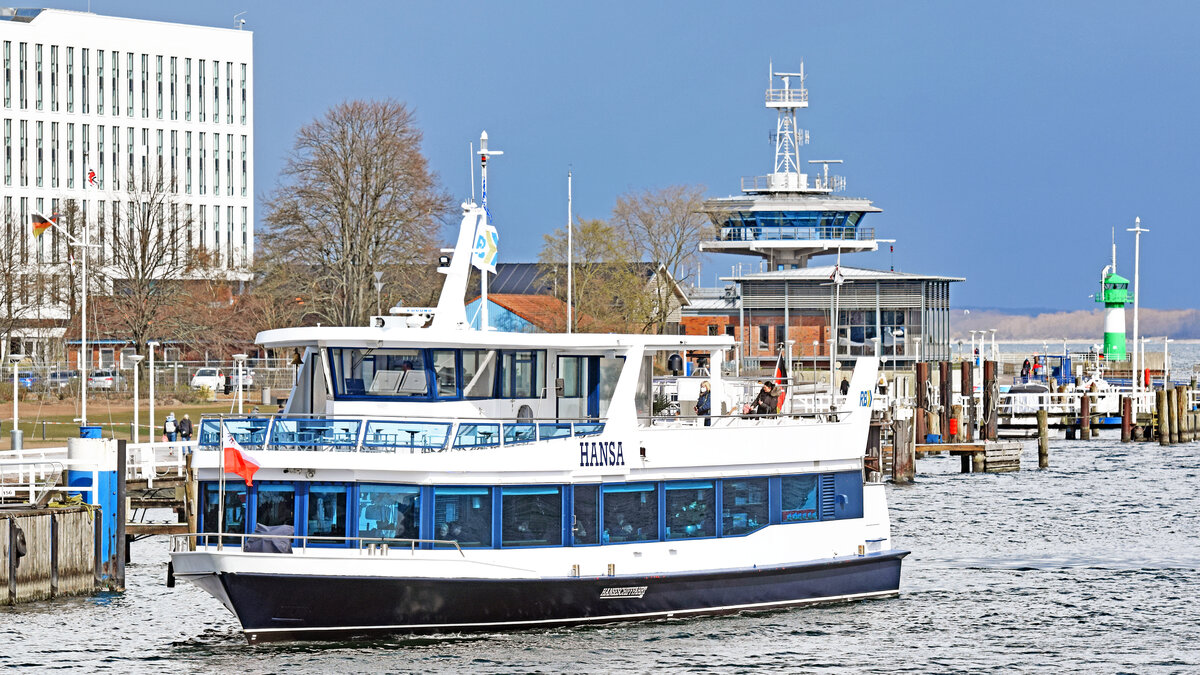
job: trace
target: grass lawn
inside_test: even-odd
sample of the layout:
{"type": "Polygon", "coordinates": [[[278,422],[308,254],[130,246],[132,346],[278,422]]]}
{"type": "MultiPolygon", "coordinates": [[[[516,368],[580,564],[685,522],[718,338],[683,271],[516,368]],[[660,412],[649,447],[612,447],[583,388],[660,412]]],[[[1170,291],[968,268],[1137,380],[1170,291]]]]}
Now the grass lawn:
{"type": "MultiPolygon", "coordinates": [[[[49,405],[22,401],[19,407],[20,428],[24,432],[23,447],[44,447],[65,446],[67,439],[79,436],[78,412],[75,411],[77,403],[49,405]]],[[[193,438],[199,430],[199,419],[206,414],[230,413],[230,400],[219,400],[212,403],[156,405],[154,434],[149,428],[149,407],[144,401],[140,408],[139,422],[141,443],[162,436],[162,425],[168,413],[173,412],[178,420],[188,413],[195,427],[193,438]]],[[[104,437],[131,440],[133,413],[131,401],[89,400],[88,415],[89,425],[102,427],[104,437]]],[[[10,449],[12,423],[10,402],[0,410],[8,413],[0,423],[3,438],[0,442],[0,449],[10,449]]],[[[253,406],[244,403],[244,408],[248,414],[253,406]]]]}

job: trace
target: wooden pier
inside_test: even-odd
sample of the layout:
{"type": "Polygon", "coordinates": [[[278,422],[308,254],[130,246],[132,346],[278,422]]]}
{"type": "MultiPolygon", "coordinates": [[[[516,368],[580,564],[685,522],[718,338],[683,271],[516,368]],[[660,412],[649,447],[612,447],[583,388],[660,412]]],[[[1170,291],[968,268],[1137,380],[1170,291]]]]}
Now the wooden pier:
{"type": "Polygon", "coordinates": [[[97,588],[101,562],[97,553],[96,543],[99,539],[99,521],[91,509],[84,506],[67,506],[59,508],[25,508],[0,510],[0,605],[9,605],[64,596],[92,593],[97,588]]]}

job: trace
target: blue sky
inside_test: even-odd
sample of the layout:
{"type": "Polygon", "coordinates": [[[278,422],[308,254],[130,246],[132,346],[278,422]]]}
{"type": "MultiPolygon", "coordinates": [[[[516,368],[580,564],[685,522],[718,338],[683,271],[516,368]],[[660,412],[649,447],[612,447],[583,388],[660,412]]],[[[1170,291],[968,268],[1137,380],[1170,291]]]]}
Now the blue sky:
{"type": "MultiPolygon", "coordinates": [[[[1142,239],[1142,303],[1155,308],[1195,307],[1193,266],[1200,243],[1190,202],[1200,176],[1197,106],[1200,101],[1200,50],[1194,35],[1200,4],[1188,2],[895,2],[619,2],[615,3],[511,2],[124,2],[93,0],[96,13],[231,27],[233,14],[248,9],[246,28],[255,32],[256,180],[260,195],[270,190],[297,128],[343,99],[392,97],[413,106],[425,134],[424,150],[447,189],[460,198],[470,194],[467,147],[486,127],[493,147],[505,151],[491,169],[489,202],[502,236],[501,261],[535,260],[543,233],[566,222],[565,175],[569,165],[575,173],[575,209],[578,216],[607,218],[618,194],[679,183],[703,183],[713,197],[737,192],[739,177],[769,172],[774,115],[761,105],[769,60],[780,70],[806,65],[811,107],[800,116],[813,141],[801,158],[843,158],[849,194],[871,198],[884,212],[867,218],[880,237],[897,239],[894,263],[902,271],[964,276],[951,298],[958,307],[1086,309],[1109,254],[1110,228],[1118,228],[1118,269],[1132,278],[1134,216],[1152,231],[1142,239]]],[[[886,268],[893,259],[884,251],[845,257],[845,263],[886,268]]],[[[728,259],[709,263],[702,274],[706,283],[729,266],[728,259]]],[[[86,9],[80,0],[49,4],[66,9],[86,9]]]]}

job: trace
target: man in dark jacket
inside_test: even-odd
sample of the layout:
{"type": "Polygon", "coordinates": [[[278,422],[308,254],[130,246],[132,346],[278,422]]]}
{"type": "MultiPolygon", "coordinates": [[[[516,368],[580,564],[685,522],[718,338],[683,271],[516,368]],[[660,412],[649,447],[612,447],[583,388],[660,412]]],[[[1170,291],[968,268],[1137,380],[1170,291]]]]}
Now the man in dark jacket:
{"type": "Polygon", "coordinates": [[[193,425],[190,419],[189,415],[185,414],[182,420],[180,420],[177,426],[177,429],[180,439],[184,441],[189,441],[192,439],[193,425]]]}
{"type": "Polygon", "coordinates": [[[778,413],[778,395],[775,390],[776,388],[774,383],[769,381],[762,382],[762,389],[752,403],[750,413],[758,415],[773,415],[778,413]]]}

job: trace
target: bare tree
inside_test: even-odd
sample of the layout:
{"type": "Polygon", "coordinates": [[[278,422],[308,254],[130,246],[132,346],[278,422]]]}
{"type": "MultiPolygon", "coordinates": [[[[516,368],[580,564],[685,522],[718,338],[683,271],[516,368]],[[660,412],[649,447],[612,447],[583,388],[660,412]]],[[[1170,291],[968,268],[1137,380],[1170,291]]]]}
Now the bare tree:
{"type": "MultiPolygon", "coordinates": [[[[644,330],[648,322],[652,300],[648,296],[640,271],[641,266],[633,262],[634,248],[617,229],[602,220],[579,220],[573,231],[573,292],[576,329],[590,332],[644,330]]],[[[565,228],[543,235],[544,244],[539,256],[543,274],[553,276],[556,296],[565,301],[567,288],[565,267],[567,238],[565,228]]],[[[565,329],[565,315],[562,320],[565,329]]]]}
{"type": "MultiPolygon", "coordinates": [[[[138,351],[142,352],[148,339],[159,336],[181,337],[185,324],[177,305],[189,278],[217,274],[217,270],[202,256],[189,255],[185,233],[189,231],[189,209],[178,209],[178,196],[164,181],[152,177],[143,181],[128,180],[117,210],[120,219],[114,225],[104,265],[97,267],[112,293],[106,304],[112,320],[125,336],[133,341],[138,351]]],[[[95,280],[89,280],[89,288],[95,288],[95,280]]]]}
{"type": "MultiPolygon", "coordinates": [[[[647,190],[618,196],[613,212],[613,224],[635,248],[636,254],[640,259],[663,265],[675,284],[684,285],[693,277],[699,257],[699,244],[710,227],[709,219],[700,211],[703,201],[704,186],[678,185],[654,191],[647,190]]],[[[672,307],[671,296],[674,291],[670,280],[662,275],[653,275],[652,286],[656,298],[653,321],[656,332],[662,332],[672,307]]]]}
{"type": "Polygon", "coordinates": [[[436,256],[442,219],[449,213],[450,198],[441,191],[420,150],[421,134],[409,109],[403,103],[388,101],[345,101],[299,130],[291,153],[282,172],[280,184],[267,202],[268,230],[263,238],[263,270],[280,278],[263,280],[262,290],[287,289],[284,297],[300,297],[306,305],[305,315],[337,325],[363,324],[375,307],[374,272],[382,272],[390,296],[414,304],[429,301],[436,292],[437,280],[427,273],[427,263],[436,256]]]}

